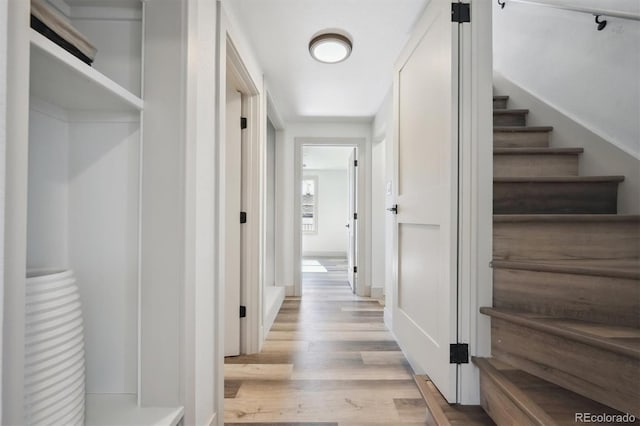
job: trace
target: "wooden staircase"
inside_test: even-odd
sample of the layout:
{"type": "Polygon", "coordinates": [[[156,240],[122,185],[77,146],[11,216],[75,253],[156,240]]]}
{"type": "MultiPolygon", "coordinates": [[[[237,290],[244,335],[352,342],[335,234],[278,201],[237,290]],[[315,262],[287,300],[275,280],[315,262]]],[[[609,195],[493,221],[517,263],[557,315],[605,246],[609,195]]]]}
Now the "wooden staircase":
{"type": "Polygon", "coordinates": [[[494,283],[493,307],[482,307],[480,312],[491,317],[492,359],[473,358],[480,371],[482,406],[497,425],[538,425],[575,424],[576,412],[620,416],[628,413],[640,418],[640,215],[617,215],[617,189],[624,176],[578,176],[581,148],[549,148],[550,127],[526,127],[528,110],[507,108],[508,96],[495,96],[494,101],[494,283]]]}

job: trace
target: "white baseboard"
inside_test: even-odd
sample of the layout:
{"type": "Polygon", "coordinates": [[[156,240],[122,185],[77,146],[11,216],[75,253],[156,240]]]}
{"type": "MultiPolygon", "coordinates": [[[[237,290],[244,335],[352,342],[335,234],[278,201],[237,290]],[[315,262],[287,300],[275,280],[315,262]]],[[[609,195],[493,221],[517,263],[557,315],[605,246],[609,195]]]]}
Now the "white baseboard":
{"type": "Polygon", "coordinates": [[[306,251],[304,252],[303,253],[303,257],[342,257],[346,258],[347,257],[347,253],[346,252],[336,251],[306,251]]]}
{"type": "Polygon", "coordinates": [[[265,303],[264,308],[264,316],[262,334],[262,339],[264,340],[269,332],[281,307],[285,297],[285,288],[272,286],[270,287],[265,287],[264,292],[264,299],[265,303]]]}
{"type": "Polygon", "coordinates": [[[390,330],[392,330],[392,326],[393,326],[391,309],[389,306],[385,306],[384,311],[384,323],[386,327],[390,330]]]}
{"type": "Polygon", "coordinates": [[[377,299],[381,299],[384,295],[384,290],[386,290],[382,287],[371,287],[371,298],[377,299]]]}

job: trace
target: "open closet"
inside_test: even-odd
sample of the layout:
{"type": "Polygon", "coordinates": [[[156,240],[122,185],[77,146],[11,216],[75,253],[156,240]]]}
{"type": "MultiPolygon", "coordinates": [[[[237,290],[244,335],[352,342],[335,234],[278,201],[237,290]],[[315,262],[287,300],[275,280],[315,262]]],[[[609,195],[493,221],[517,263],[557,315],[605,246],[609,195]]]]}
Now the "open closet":
{"type": "MultiPolygon", "coordinates": [[[[142,344],[142,255],[143,121],[145,106],[143,95],[143,66],[145,35],[143,1],[127,0],[113,2],[78,0],[47,0],[47,5],[54,9],[98,49],[91,67],[31,27],[27,20],[11,25],[29,34],[28,159],[27,185],[26,257],[24,357],[24,417],[27,424],[69,424],[106,425],[181,424],[184,409],[177,405],[179,395],[163,405],[149,398],[144,403],[141,371],[142,355],[154,351],[153,343],[142,344]]],[[[157,373],[179,375],[177,363],[157,373]]],[[[146,326],[147,336],[162,331],[146,326]]],[[[168,308],[167,315],[176,314],[168,308]]]]}

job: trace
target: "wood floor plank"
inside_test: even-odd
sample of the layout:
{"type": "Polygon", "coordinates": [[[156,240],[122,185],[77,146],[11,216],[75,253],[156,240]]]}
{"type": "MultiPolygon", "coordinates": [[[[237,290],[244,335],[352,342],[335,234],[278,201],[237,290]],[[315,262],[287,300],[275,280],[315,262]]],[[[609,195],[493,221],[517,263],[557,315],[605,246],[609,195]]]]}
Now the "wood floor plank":
{"type": "Polygon", "coordinates": [[[358,352],[365,351],[399,351],[400,349],[398,345],[395,341],[321,341],[317,342],[309,342],[309,351],[333,352],[334,351],[354,351],[358,352]]]}
{"type": "Polygon", "coordinates": [[[404,380],[409,379],[413,376],[408,369],[402,366],[366,366],[363,368],[327,368],[313,369],[309,368],[302,370],[295,369],[290,377],[294,380],[387,380],[404,380]]]}
{"type": "Polygon", "coordinates": [[[224,369],[225,379],[232,380],[256,379],[277,380],[286,380],[291,378],[293,369],[293,364],[225,364],[224,369]]]}
{"type": "Polygon", "coordinates": [[[332,322],[330,323],[277,323],[272,327],[272,331],[296,331],[300,330],[309,331],[359,331],[357,330],[366,331],[388,331],[383,322],[377,322],[373,323],[369,322],[362,323],[340,322],[332,322]]]}
{"type": "Polygon", "coordinates": [[[398,364],[403,365],[408,365],[408,362],[401,351],[364,351],[360,354],[365,365],[394,365],[398,364]]]}
{"type": "Polygon", "coordinates": [[[318,395],[324,392],[333,392],[356,393],[360,392],[371,393],[374,389],[376,394],[385,396],[403,398],[418,398],[420,394],[413,380],[405,379],[400,380],[339,380],[335,381],[321,380],[243,380],[242,387],[239,396],[249,398],[257,398],[261,397],[265,398],[276,397],[280,394],[292,394],[297,392],[304,393],[314,393],[318,395]]]}
{"type": "Polygon", "coordinates": [[[225,400],[224,424],[243,425],[341,425],[345,426],[386,425],[424,425],[427,418],[426,410],[419,391],[413,380],[413,372],[383,321],[383,309],[376,299],[354,296],[346,280],[346,262],[342,259],[320,258],[319,262],[327,269],[327,273],[304,273],[303,297],[286,297],[260,353],[225,358],[225,370],[228,395],[225,400]]]}
{"type": "Polygon", "coordinates": [[[268,336],[269,340],[277,341],[288,340],[306,340],[310,342],[335,341],[394,341],[393,336],[387,331],[318,331],[314,330],[310,331],[271,331],[268,336]]]}
{"type": "Polygon", "coordinates": [[[243,382],[239,380],[225,379],[224,384],[224,398],[235,398],[243,382]]]}
{"type": "Polygon", "coordinates": [[[305,341],[273,341],[267,340],[263,346],[262,353],[273,352],[280,352],[303,351],[309,351],[309,342],[305,341]]]}

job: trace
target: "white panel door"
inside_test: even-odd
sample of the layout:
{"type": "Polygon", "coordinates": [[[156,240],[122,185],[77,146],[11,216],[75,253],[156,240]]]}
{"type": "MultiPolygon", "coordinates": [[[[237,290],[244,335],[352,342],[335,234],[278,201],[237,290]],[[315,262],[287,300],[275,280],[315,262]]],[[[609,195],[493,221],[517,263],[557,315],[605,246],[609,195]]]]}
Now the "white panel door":
{"type": "Polygon", "coordinates": [[[240,354],[240,320],[239,311],[240,307],[241,251],[240,217],[241,205],[241,122],[241,94],[233,88],[228,88],[226,98],[226,130],[225,153],[225,205],[226,209],[225,240],[225,341],[224,352],[225,356],[234,356],[240,354]]]}
{"type": "Polygon", "coordinates": [[[357,220],[354,218],[357,213],[357,170],[355,163],[357,156],[357,149],[354,147],[348,161],[348,174],[349,196],[348,205],[349,205],[347,226],[348,230],[348,280],[353,292],[356,292],[357,275],[356,271],[357,263],[357,220]]]}
{"type": "Polygon", "coordinates": [[[449,344],[456,341],[457,265],[457,223],[458,123],[457,104],[458,70],[457,24],[451,23],[451,1],[432,0],[399,62],[395,78],[397,142],[396,149],[396,191],[397,197],[396,236],[396,279],[393,326],[395,335],[417,373],[427,374],[449,402],[456,402],[456,366],[449,364],[449,344]]]}

